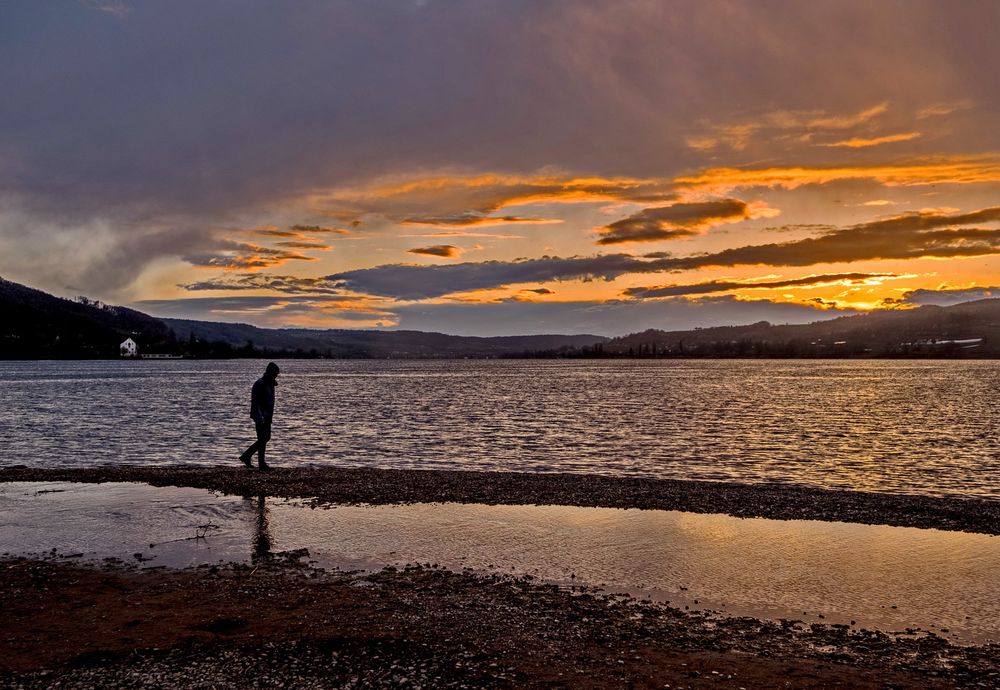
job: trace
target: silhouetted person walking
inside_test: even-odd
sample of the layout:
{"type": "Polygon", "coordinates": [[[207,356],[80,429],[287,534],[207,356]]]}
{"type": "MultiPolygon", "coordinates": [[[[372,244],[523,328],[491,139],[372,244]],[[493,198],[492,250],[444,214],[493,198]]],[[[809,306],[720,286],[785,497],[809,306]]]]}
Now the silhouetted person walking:
{"type": "Polygon", "coordinates": [[[251,400],[250,415],[255,424],[257,439],[239,458],[248,467],[252,467],[252,457],[255,451],[258,455],[258,464],[261,471],[269,470],[270,466],[266,463],[265,456],[266,443],[270,440],[272,420],[274,408],[276,379],[280,371],[277,364],[272,362],[267,365],[263,376],[254,383],[251,392],[251,400]]]}

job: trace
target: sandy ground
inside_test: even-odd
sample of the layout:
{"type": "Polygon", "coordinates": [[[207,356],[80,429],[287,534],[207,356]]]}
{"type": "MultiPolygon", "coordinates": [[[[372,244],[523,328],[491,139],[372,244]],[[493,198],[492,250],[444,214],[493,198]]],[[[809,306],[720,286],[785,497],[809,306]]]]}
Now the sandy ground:
{"type": "Polygon", "coordinates": [[[1000,647],[959,648],[937,637],[898,641],[879,633],[834,626],[764,623],[751,619],[718,619],[615,596],[607,597],[506,577],[452,573],[424,565],[360,576],[316,571],[281,557],[256,565],[139,572],[121,567],[84,567],[57,560],[4,560],[0,569],[0,683],[5,687],[116,687],[225,688],[267,687],[534,688],[877,688],[998,687],[1000,675],[995,664],[1000,647]]]}
{"type": "Polygon", "coordinates": [[[678,510],[700,513],[725,513],[733,516],[838,521],[1000,534],[1000,502],[982,499],[941,498],[816,489],[783,484],[750,484],[558,474],[325,468],[277,468],[269,474],[247,469],[234,460],[232,466],[212,467],[181,466],[169,467],[116,466],[73,469],[0,468],[0,481],[144,482],[156,486],[181,486],[210,489],[229,494],[313,498],[319,503],[367,503],[450,502],[496,504],[540,504],[678,510]]]}
{"type": "MultiPolygon", "coordinates": [[[[580,590],[570,591],[524,579],[445,571],[428,565],[365,575],[315,570],[293,553],[272,555],[249,566],[205,567],[180,571],[136,571],[120,563],[84,566],[65,558],[0,560],[0,683],[3,687],[222,688],[273,687],[398,688],[885,688],[1000,687],[1000,645],[958,647],[939,637],[899,638],[853,627],[722,617],[580,590]]],[[[558,475],[309,468],[260,473],[238,466],[161,468],[115,467],[68,470],[0,468],[0,481],[132,481],[211,489],[230,494],[313,498],[320,503],[389,503],[434,501],[555,504],[674,509],[776,518],[808,518],[1000,533],[998,502],[823,491],[798,487],[558,475]]]]}

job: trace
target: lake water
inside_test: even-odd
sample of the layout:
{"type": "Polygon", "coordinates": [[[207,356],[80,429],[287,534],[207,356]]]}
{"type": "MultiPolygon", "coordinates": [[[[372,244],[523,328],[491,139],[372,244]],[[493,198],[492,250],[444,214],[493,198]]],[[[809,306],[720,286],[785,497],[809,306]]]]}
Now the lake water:
{"type": "Polygon", "coordinates": [[[495,506],[456,504],[353,506],[312,509],[298,501],[217,495],[197,488],[154,488],[137,484],[8,483],[0,485],[0,553],[35,554],[52,551],[88,560],[114,556],[145,567],[180,567],[219,562],[249,562],[278,552],[305,548],[319,565],[353,570],[411,563],[434,564],[454,570],[525,575],[560,584],[598,586],[683,606],[738,615],[848,624],[894,632],[916,627],[966,644],[1000,639],[1000,600],[996,596],[997,574],[1000,570],[1000,537],[922,529],[823,522],[746,519],[672,511],[544,506],[495,506]]]}
{"type": "MultiPolygon", "coordinates": [[[[748,482],[781,481],[830,488],[1000,498],[1000,361],[761,361],[729,360],[590,361],[482,360],[414,361],[309,361],[283,361],[270,459],[276,466],[311,463],[322,465],[589,473],[748,482]]],[[[263,370],[263,361],[180,361],[0,362],[0,437],[3,447],[0,465],[81,466],[110,463],[210,465],[233,462],[254,436],[248,413],[249,387],[263,370]]]]}

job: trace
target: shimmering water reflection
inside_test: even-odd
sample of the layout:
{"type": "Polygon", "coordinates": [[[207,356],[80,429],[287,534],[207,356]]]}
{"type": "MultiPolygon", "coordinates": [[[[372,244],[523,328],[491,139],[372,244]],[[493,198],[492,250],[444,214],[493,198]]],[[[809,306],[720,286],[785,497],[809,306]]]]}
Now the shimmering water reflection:
{"type": "MultiPolygon", "coordinates": [[[[296,464],[589,473],[741,481],[785,481],[822,487],[939,495],[1000,496],[1000,361],[522,361],[311,361],[284,361],[271,453],[275,464],[296,464]]],[[[263,369],[263,361],[0,362],[2,465],[75,466],[106,463],[205,464],[231,463],[254,436],[246,408],[250,385],[263,369]]]]}
{"type": "Polygon", "coordinates": [[[318,564],[351,569],[432,562],[449,568],[531,575],[552,582],[595,585],[688,606],[763,617],[850,623],[892,631],[920,628],[968,643],[1000,638],[1000,601],[995,594],[1000,578],[1000,537],[932,530],[810,521],[780,521],[672,512],[550,506],[499,506],[439,504],[312,509],[295,501],[219,496],[199,489],[155,488],[130,484],[93,485],[16,483],[0,485],[0,552],[39,553],[55,548],[63,554],[81,553],[90,558],[141,554],[145,566],[185,566],[222,560],[246,562],[266,554],[307,547],[318,564]],[[217,525],[202,539],[192,539],[205,524],[217,525]]]}

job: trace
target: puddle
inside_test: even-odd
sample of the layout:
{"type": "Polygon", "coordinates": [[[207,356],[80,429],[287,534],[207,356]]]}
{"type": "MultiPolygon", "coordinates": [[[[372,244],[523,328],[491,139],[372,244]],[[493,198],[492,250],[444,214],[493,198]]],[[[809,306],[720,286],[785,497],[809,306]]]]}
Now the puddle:
{"type": "Polygon", "coordinates": [[[370,569],[416,562],[450,568],[532,575],[544,581],[597,586],[693,608],[718,610],[729,614],[848,624],[894,632],[909,628],[932,632],[965,644],[1000,639],[1000,600],[995,595],[1000,573],[1000,539],[991,536],[921,529],[807,521],[780,521],[666,511],[548,506],[494,506],[459,504],[427,504],[311,509],[300,501],[222,496],[200,489],[151,487],[138,484],[0,483],[0,554],[40,554],[52,550],[90,560],[113,556],[140,563],[144,567],[182,567],[222,561],[249,562],[263,554],[305,548],[320,566],[347,569],[370,569]]]}

